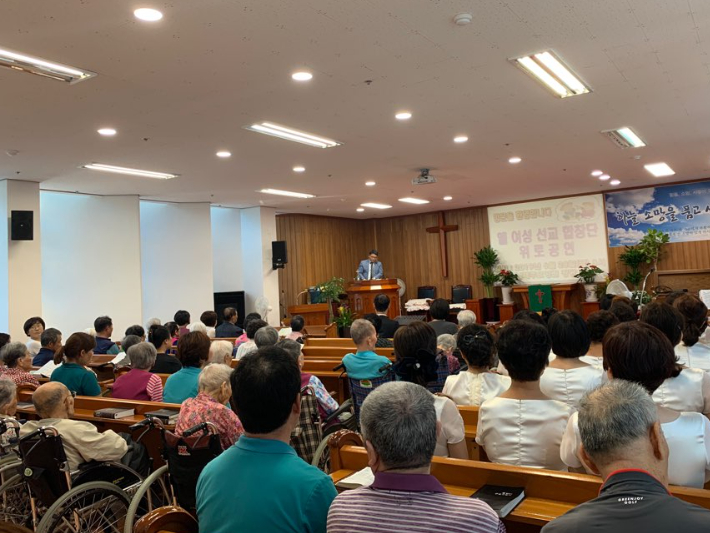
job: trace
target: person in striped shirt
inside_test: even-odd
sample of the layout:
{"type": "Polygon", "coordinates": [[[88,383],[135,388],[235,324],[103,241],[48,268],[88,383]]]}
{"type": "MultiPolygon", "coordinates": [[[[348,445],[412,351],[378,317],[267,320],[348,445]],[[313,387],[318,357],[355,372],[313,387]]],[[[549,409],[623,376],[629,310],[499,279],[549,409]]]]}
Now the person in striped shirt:
{"type": "Polygon", "coordinates": [[[399,381],[383,384],[368,395],[361,409],[360,419],[369,465],[374,474],[374,482],[369,486],[347,491],[337,496],[330,507],[327,520],[327,533],[373,533],[399,531],[418,533],[505,533],[505,527],[496,514],[487,504],[479,500],[451,495],[430,472],[431,461],[435,450],[438,429],[433,397],[425,388],[413,383],[399,381]]]}

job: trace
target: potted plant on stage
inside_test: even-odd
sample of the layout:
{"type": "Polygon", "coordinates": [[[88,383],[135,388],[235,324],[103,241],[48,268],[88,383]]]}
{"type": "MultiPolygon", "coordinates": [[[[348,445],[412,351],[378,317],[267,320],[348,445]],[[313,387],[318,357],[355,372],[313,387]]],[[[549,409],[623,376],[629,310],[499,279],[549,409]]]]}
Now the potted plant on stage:
{"type": "Polygon", "coordinates": [[[512,296],[512,287],[520,282],[518,275],[508,270],[503,269],[497,275],[498,279],[501,283],[502,287],[501,287],[503,299],[503,304],[510,304],[514,303],[512,296]]]}
{"type": "Polygon", "coordinates": [[[597,274],[603,273],[603,270],[597,266],[588,263],[584,266],[580,266],[579,272],[575,276],[580,282],[584,283],[585,295],[585,301],[590,302],[598,302],[595,279],[597,274]]]}
{"type": "Polygon", "coordinates": [[[493,269],[499,261],[497,252],[489,245],[474,253],[475,262],[482,270],[482,275],[478,278],[484,286],[486,291],[486,298],[481,298],[480,301],[484,322],[497,321],[499,316],[497,307],[498,299],[493,297],[493,286],[498,280],[498,274],[494,273],[493,269]]]}
{"type": "Polygon", "coordinates": [[[655,229],[649,229],[636,247],[644,254],[646,263],[651,265],[649,271],[643,280],[640,290],[633,291],[633,298],[642,305],[648,303],[651,299],[650,295],[646,293],[646,280],[650,274],[656,271],[658,261],[662,254],[664,245],[668,243],[670,239],[669,234],[655,229]]]}
{"type": "Polygon", "coordinates": [[[338,330],[339,337],[344,338],[350,338],[350,327],[354,321],[354,317],[352,311],[348,305],[342,305],[338,307],[337,314],[334,320],[337,326],[338,330]]]}
{"type": "Polygon", "coordinates": [[[345,279],[334,277],[317,286],[319,288],[321,301],[326,301],[329,305],[329,322],[333,322],[333,318],[337,315],[337,310],[340,305],[341,296],[344,292],[345,279]]]}
{"type": "Polygon", "coordinates": [[[627,272],[623,279],[624,282],[631,286],[633,290],[637,290],[643,279],[643,274],[640,266],[647,262],[645,253],[637,246],[626,246],[624,252],[619,257],[619,261],[627,267],[627,272]]]}

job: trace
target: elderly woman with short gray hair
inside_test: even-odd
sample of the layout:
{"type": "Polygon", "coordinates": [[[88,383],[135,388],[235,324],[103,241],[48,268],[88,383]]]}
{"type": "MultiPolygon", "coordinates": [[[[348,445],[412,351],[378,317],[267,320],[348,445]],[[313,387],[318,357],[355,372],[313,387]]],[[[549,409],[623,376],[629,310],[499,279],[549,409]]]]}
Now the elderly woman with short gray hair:
{"type": "Polygon", "coordinates": [[[210,422],[214,424],[219,434],[222,447],[226,449],[235,443],[244,431],[237,415],[225,405],[231,396],[230,376],[232,372],[231,366],[213,363],[204,367],[200,373],[198,380],[198,395],[194,398],[188,398],[182,403],[175,430],[176,435],[180,435],[188,429],[204,422],[210,422]]]}
{"type": "Polygon", "coordinates": [[[16,413],[17,403],[17,392],[15,383],[7,378],[0,378],[0,418],[10,417],[14,417],[16,413]]]}
{"type": "Polygon", "coordinates": [[[222,340],[211,342],[208,362],[229,365],[233,359],[233,344],[227,341],[222,340]]]}
{"type": "Polygon", "coordinates": [[[157,355],[157,350],[151,343],[141,342],[130,347],[127,352],[130,362],[131,370],[117,378],[113,387],[112,394],[113,398],[161,402],[163,401],[163,385],[159,376],[149,371],[154,366],[157,355]]]}
{"type": "Polygon", "coordinates": [[[17,385],[28,383],[39,386],[38,380],[28,372],[32,369],[32,356],[29,350],[25,344],[20,342],[12,342],[5,345],[0,352],[0,358],[6,365],[0,368],[0,378],[5,378],[10,380],[17,385]]]}

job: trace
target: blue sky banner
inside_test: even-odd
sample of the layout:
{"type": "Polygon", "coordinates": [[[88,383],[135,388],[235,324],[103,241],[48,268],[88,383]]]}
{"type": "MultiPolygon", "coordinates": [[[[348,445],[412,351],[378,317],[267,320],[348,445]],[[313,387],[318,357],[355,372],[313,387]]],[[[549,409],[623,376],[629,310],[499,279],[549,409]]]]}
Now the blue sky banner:
{"type": "Polygon", "coordinates": [[[670,234],[670,242],[683,242],[703,240],[710,240],[710,180],[701,182],[645,188],[605,194],[609,247],[616,247],[637,244],[647,231],[652,228],[670,234]]]}

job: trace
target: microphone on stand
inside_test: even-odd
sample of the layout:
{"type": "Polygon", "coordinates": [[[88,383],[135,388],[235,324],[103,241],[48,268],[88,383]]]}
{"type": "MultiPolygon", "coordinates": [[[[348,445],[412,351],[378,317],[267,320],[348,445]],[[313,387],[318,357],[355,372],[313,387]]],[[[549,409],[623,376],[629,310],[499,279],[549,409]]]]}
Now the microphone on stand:
{"type": "Polygon", "coordinates": [[[649,271],[645,277],[643,282],[642,289],[640,294],[639,309],[641,309],[644,307],[643,300],[643,296],[645,292],[645,288],[647,281],[648,277],[654,272],[655,272],[656,268],[654,265],[649,271]]]}

